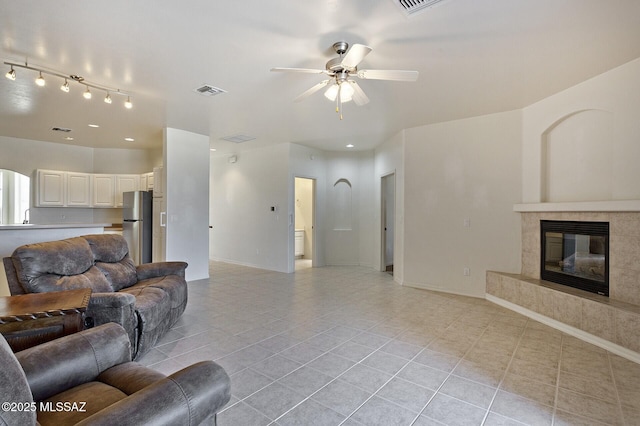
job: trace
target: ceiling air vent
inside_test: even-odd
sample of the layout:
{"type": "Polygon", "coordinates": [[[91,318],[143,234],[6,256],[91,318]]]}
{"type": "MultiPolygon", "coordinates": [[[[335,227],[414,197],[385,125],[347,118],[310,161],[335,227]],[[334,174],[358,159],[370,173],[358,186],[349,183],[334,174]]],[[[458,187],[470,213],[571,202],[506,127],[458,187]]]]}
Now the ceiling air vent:
{"type": "Polygon", "coordinates": [[[226,93],[226,91],[208,84],[203,84],[203,85],[194,89],[194,92],[201,94],[201,95],[211,97],[222,93],[226,93]]]}
{"type": "Polygon", "coordinates": [[[400,7],[403,12],[408,16],[411,16],[415,14],[439,3],[445,0],[392,0],[396,5],[400,7]]]}
{"type": "Polygon", "coordinates": [[[249,141],[255,139],[255,137],[247,135],[241,134],[237,134],[235,135],[223,137],[220,139],[227,141],[235,143],[241,143],[249,141]]]}
{"type": "Polygon", "coordinates": [[[59,127],[53,127],[51,130],[55,131],[68,133],[72,131],[72,129],[59,127]]]}

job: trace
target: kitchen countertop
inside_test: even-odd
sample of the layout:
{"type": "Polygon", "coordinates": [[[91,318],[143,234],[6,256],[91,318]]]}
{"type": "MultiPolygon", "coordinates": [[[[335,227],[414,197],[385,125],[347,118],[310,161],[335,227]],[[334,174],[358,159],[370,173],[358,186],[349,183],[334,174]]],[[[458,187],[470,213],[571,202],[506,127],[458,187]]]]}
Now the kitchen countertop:
{"type": "Polygon", "coordinates": [[[84,228],[109,227],[113,224],[109,223],[72,223],[50,224],[12,224],[0,225],[0,231],[5,230],[20,230],[43,229],[56,229],[79,228],[84,228]]]}

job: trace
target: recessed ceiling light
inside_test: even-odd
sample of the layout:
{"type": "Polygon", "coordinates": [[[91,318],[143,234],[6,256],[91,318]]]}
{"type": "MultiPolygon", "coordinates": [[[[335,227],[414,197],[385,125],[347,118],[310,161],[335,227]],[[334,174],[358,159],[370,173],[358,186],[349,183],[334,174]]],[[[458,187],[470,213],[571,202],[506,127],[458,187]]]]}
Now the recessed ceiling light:
{"type": "Polygon", "coordinates": [[[218,151],[214,148],[211,148],[210,151],[214,151],[212,152],[218,151]]]}
{"type": "Polygon", "coordinates": [[[354,145],[352,144],[348,144],[347,143],[346,148],[354,148],[354,145]]]}
{"type": "Polygon", "coordinates": [[[96,124],[89,124],[88,126],[92,128],[99,128],[100,126],[96,124]]]}
{"type": "Polygon", "coordinates": [[[133,142],[135,139],[130,137],[126,137],[125,139],[124,137],[124,140],[129,142],[133,142]]]}
{"type": "Polygon", "coordinates": [[[75,139],[72,137],[68,137],[70,136],[66,137],[65,136],[65,140],[71,141],[75,139]]]}

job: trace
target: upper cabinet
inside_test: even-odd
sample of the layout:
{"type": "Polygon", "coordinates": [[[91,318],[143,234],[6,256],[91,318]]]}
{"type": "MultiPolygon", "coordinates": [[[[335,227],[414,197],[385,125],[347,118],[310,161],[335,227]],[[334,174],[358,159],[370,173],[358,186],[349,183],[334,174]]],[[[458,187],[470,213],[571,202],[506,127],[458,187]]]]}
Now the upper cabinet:
{"type": "MultiPolygon", "coordinates": [[[[35,201],[34,207],[67,207],[90,208],[120,208],[123,204],[123,193],[138,190],[147,191],[152,190],[157,191],[163,188],[153,184],[161,181],[162,168],[158,167],[152,172],[141,174],[97,174],[76,172],[45,170],[36,170],[36,183],[34,187],[35,201]]],[[[154,197],[158,195],[154,191],[154,197]]]]}
{"type": "Polygon", "coordinates": [[[65,206],[65,192],[66,172],[43,170],[38,170],[36,183],[37,187],[36,192],[36,204],[41,207],[60,206],[65,206]]]}
{"type": "Polygon", "coordinates": [[[115,207],[115,181],[116,183],[115,175],[103,174],[95,174],[92,176],[93,180],[93,186],[92,207],[112,208],[115,207]]]}
{"type": "Polygon", "coordinates": [[[91,174],[74,172],[66,172],[66,178],[65,205],[69,207],[91,207],[91,174]]]}
{"type": "Polygon", "coordinates": [[[141,189],[140,184],[140,175],[116,175],[115,178],[116,180],[115,185],[115,207],[123,207],[123,192],[135,191],[141,189]]]}
{"type": "Polygon", "coordinates": [[[163,167],[154,167],[153,172],[153,197],[164,197],[164,186],[163,171],[163,167]]]}

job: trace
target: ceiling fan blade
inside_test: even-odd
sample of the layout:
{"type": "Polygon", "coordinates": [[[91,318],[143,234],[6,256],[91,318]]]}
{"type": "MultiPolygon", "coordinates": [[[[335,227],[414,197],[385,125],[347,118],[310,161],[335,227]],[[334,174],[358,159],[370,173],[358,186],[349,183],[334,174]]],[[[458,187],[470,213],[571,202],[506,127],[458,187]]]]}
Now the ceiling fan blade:
{"type": "Polygon", "coordinates": [[[351,84],[354,89],[354,93],[352,97],[352,98],[356,105],[361,106],[366,104],[370,101],[369,99],[360,86],[355,81],[351,80],[347,81],[351,84]]]}
{"type": "Polygon", "coordinates": [[[317,74],[326,73],[326,70],[317,69],[295,68],[290,68],[274,67],[276,68],[271,68],[271,70],[269,71],[276,72],[287,72],[304,73],[308,73],[317,74]]]}
{"type": "Polygon", "coordinates": [[[294,99],[294,102],[299,102],[303,100],[314,93],[320,90],[328,84],[328,83],[333,80],[325,80],[321,82],[320,82],[304,92],[294,99]]]}
{"type": "Polygon", "coordinates": [[[416,81],[419,75],[418,71],[402,70],[358,70],[357,76],[362,79],[390,80],[397,81],[416,81]]]}
{"type": "Polygon", "coordinates": [[[354,44],[347,52],[343,58],[341,62],[342,67],[346,69],[353,69],[372,51],[371,47],[359,44],[354,44]]]}

